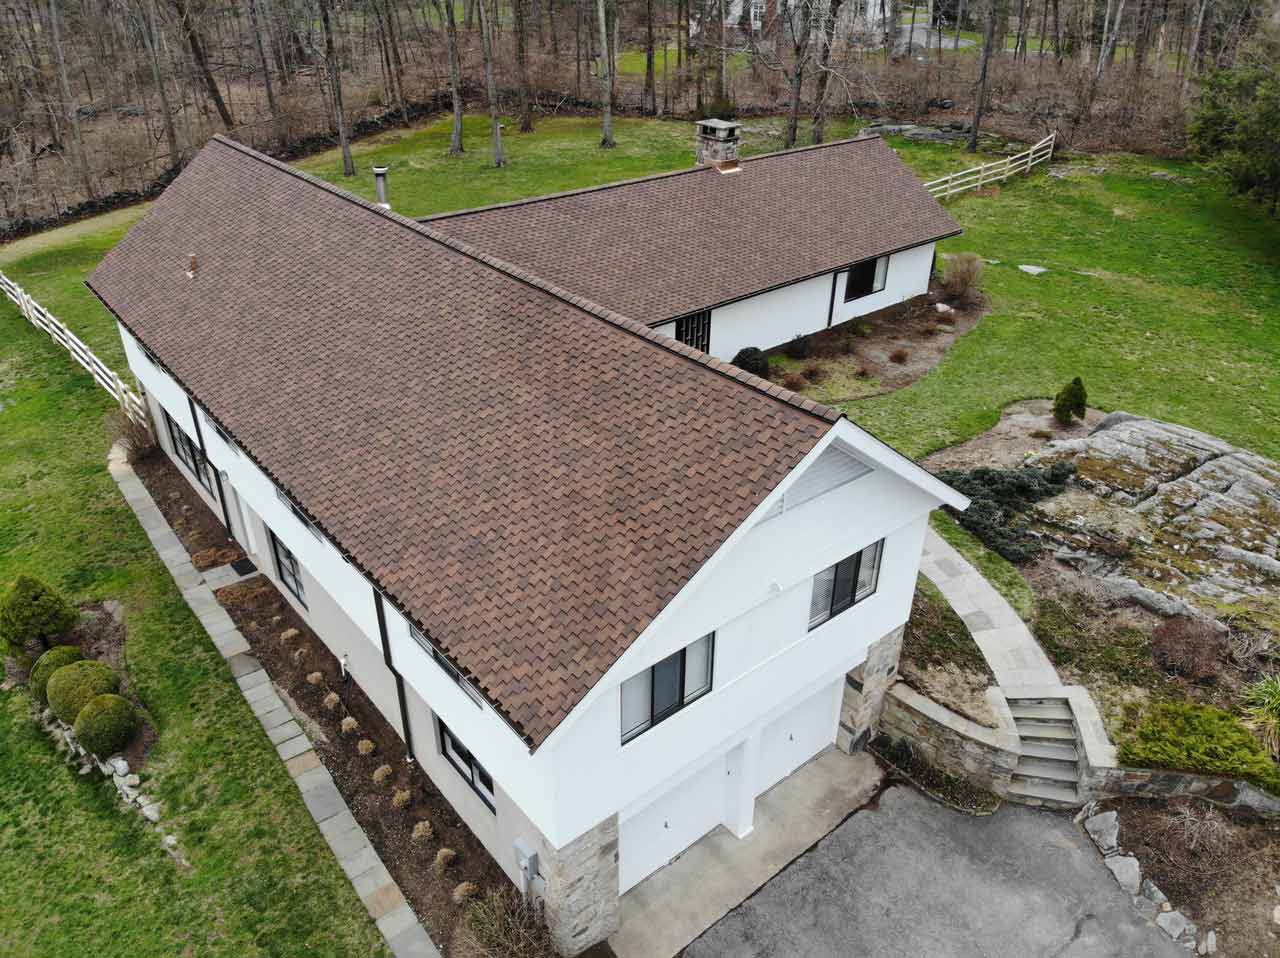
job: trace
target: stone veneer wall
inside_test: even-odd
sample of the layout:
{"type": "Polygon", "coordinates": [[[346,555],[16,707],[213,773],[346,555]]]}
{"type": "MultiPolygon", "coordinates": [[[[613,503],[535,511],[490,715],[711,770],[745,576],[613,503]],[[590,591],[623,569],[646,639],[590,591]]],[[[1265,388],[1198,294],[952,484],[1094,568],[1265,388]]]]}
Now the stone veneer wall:
{"type": "Polygon", "coordinates": [[[836,742],[838,748],[847,753],[855,752],[876,734],[885,705],[886,694],[896,680],[905,627],[900,627],[882,637],[870,646],[866,660],[846,677],[836,742]]]}
{"type": "Polygon", "coordinates": [[[893,740],[905,740],[930,764],[1002,796],[1009,788],[1012,773],[1020,758],[1020,742],[1008,712],[1008,708],[998,690],[989,690],[988,696],[1003,721],[1000,728],[988,728],[965,718],[899,681],[889,690],[880,724],[882,732],[893,740]]]}
{"type": "Polygon", "coordinates": [[[1196,797],[1224,807],[1248,809],[1266,818],[1280,819],[1280,799],[1240,779],[1166,770],[1113,767],[1089,769],[1085,788],[1095,797],[1134,797],[1157,798],[1196,797]]]}
{"type": "Polygon", "coordinates": [[[541,871],[546,884],[543,900],[544,913],[555,945],[561,955],[573,956],[611,935],[619,925],[618,819],[614,814],[559,850],[553,851],[541,871]]]}

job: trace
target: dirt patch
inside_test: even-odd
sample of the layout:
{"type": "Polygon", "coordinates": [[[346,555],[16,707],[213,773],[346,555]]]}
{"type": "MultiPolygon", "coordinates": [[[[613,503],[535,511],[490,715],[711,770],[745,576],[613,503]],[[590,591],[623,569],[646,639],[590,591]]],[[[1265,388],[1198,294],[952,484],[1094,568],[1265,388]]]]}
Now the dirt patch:
{"type": "Polygon", "coordinates": [[[899,666],[900,675],[908,685],[937,702],[982,725],[994,728],[999,723],[985,696],[986,689],[994,683],[994,675],[964,622],[932,584],[921,578],[914,598],[911,615],[905,632],[899,666]]]}
{"type": "Polygon", "coordinates": [[[245,557],[243,550],[235,543],[220,520],[194,492],[189,481],[164,454],[158,453],[134,464],[133,468],[173,530],[191,557],[196,570],[205,571],[245,557]]]}
{"type": "Polygon", "coordinates": [[[988,431],[966,442],[934,452],[923,460],[923,464],[933,472],[945,469],[972,469],[981,467],[1016,468],[1022,465],[1027,456],[1043,450],[1050,441],[1080,437],[1088,434],[1106,416],[1102,411],[1089,408],[1084,421],[1076,421],[1070,426],[1063,426],[1052,416],[1052,402],[1047,399],[1034,399],[1012,403],[1004,408],[999,422],[988,431]]]}
{"type": "Polygon", "coordinates": [[[914,383],[936,367],[953,344],[976,326],[983,312],[982,308],[956,309],[939,314],[932,294],[822,330],[808,337],[809,355],[805,360],[787,357],[785,343],[769,352],[775,379],[780,382],[788,374],[801,374],[807,368],[817,368],[816,377],[797,390],[819,402],[835,405],[890,392],[914,383]]]}
{"type": "Polygon", "coordinates": [[[1220,954],[1280,958],[1280,943],[1272,917],[1280,902],[1280,823],[1261,821],[1192,801],[1166,803],[1144,800],[1126,800],[1107,803],[1120,813],[1120,845],[1140,861],[1143,875],[1156,883],[1174,907],[1193,919],[1202,930],[1216,930],[1220,954]]]}
{"type": "Polygon", "coordinates": [[[453,952],[464,908],[451,900],[452,889],[465,880],[477,884],[481,895],[491,889],[508,887],[510,881],[419,766],[407,766],[404,742],[354,681],[343,681],[339,663],[266,578],[259,575],[215,593],[274,682],[310,724],[324,732],[313,739],[315,749],[353,813],[432,938],[446,955],[453,952]],[[443,878],[436,875],[434,858],[443,847],[458,853],[443,878]],[[419,821],[429,821],[434,832],[429,840],[414,840],[412,831],[419,821]],[[374,780],[374,772],[386,764],[392,771],[380,784],[374,780]],[[407,805],[393,807],[393,799],[400,790],[408,791],[407,805]],[[347,716],[355,719],[359,728],[344,733],[341,724],[347,716]],[[362,738],[373,743],[372,751],[362,755],[357,744],[362,738]],[[332,692],[338,703],[329,707],[325,700],[332,692]],[[318,684],[306,679],[319,672],[318,684]]]}

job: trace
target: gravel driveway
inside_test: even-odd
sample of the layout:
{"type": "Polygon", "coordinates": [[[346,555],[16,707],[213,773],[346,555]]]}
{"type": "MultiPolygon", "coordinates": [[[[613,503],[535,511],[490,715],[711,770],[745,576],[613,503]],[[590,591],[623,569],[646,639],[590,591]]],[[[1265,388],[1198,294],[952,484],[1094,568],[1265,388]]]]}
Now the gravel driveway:
{"type": "Polygon", "coordinates": [[[1006,804],[994,817],[974,818],[956,813],[903,786],[885,790],[877,805],[860,810],[695,941],[682,953],[689,958],[732,956],[891,958],[1185,958],[1188,953],[1140,918],[1101,861],[1092,844],[1066,815],[1006,804]]]}

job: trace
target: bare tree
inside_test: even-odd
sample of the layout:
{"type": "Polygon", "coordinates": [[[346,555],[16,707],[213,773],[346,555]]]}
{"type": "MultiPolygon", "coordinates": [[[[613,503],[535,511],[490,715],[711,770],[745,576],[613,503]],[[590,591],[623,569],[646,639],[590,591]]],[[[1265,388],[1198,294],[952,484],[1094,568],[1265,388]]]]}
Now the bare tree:
{"type": "Polygon", "coordinates": [[[989,63],[996,40],[997,24],[1000,14],[1001,0],[989,0],[987,20],[981,57],[979,77],[976,87],[973,119],[967,148],[970,153],[977,152],[981,121],[984,112],[989,63]]]}
{"type": "Polygon", "coordinates": [[[72,133],[72,159],[78,175],[89,198],[96,198],[85,152],[76,103],[72,96],[68,79],[62,47],[57,0],[48,0],[48,15],[54,58],[56,65],[64,115],[67,119],[72,133]]]}
{"type": "Polygon", "coordinates": [[[272,119],[275,136],[279,138],[279,110],[275,99],[271,76],[265,50],[257,5],[257,0],[246,0],[251,23],[253,36],[257,50],[264,82],[265,90],[268,106],[272,119]]]}
{"type": "Polygon", "coordinates": [[[435,9],[445,26],[450,88],[453,116],[450,150],[450,155],[458,155],[464,152],[463,137],[463,123],[464,107],[461,83],[460,55],[458,45],[456,19],[452,0],[432,0],[435,9]]]}
{"type": "Polygon", "coordinates": [[[532,97],[530,86],[528,63],[528,26],[525,6],[526,0],[511,0],[514,20],[517,75],[519,88],[520,132],[533,132],[532,97]]]}
{"type": "Polygon", "coordinates": [[[180,24],[189,46],[191,55],[204,83],[207,96],[214,105],[225,129],[230,130],[234,125],[233,118],[214,77],[206,54],[196,14],[189,0],[174,0],[180,24]]]}
{"type": "Polygon", "coordinates": [[[600,39],[600,80],[602,107],[602,136],[600,147],[610,149],[616,145],[614,135],[612,105],[614,84],[611,60],[606,0],[596,0],[600,39]]]}
{"type": "MultiPolygon", "coordinates": [[[[822,44],[816,65],[817,73],[814,110],[812,124],[812,143],[817,144],[824,142],[827,97],[832,71],[832,60],[835,41],[835,28],[844,0],[829,0],[830,5],[823,15],[821,40],[822,44]]],[[[914,5],[913,7],[912,29],[914,33],[914,5]]],[[[908,40],[908,52],[910,49],[910,40],[908,40]]]]}
{"type": "MultiPolygon", "coordinates": [[[[482,43],[482,50],[488,105],[490,115],[494,165],[499,168],[505,165],[505,156],[502,139],[502,127],[499,116],[498,102],[493,60],[493,40],[489,14],[485,0],[477,0],[477,6],[482,43]]],[[[447,3],[452,0],[443,0],[447,3]]]]}
{"type": "Polygon", "coordinates": [[[328,0],[318,0],[324,38],[326,57],[326,70],[332,90],[336,126],[342,154],[344,175],[349,177],[355,175],[355,168],[351,152],[346,122],[342,91],[340,62],[336,51],[330,19],[328,0]]]}

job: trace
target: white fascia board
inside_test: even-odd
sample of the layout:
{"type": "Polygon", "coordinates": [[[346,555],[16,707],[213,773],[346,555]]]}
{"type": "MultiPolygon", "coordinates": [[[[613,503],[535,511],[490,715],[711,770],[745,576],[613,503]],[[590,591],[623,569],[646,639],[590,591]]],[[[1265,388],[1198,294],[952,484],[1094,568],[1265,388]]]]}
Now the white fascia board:
{"type": "Polygon", "coordinates": [[[831,444],[838,441],[844,448],[852,450],[874,468],[883,468],[921,490],[939,503],[963,510],[968,506],[969,500],[939,480],[922,467],[847,419],[843,418],[835,423],[791,471],[762,501],[649,624],[645,629],[540,745],[538,751],[554,748],[556,742],[612,683],[612,673],[630,674],[634,669],[631,663],[643,654],[646,637],[660,629],[680,608],[722,561],[786,493],[788,489],[831,444]]]}

